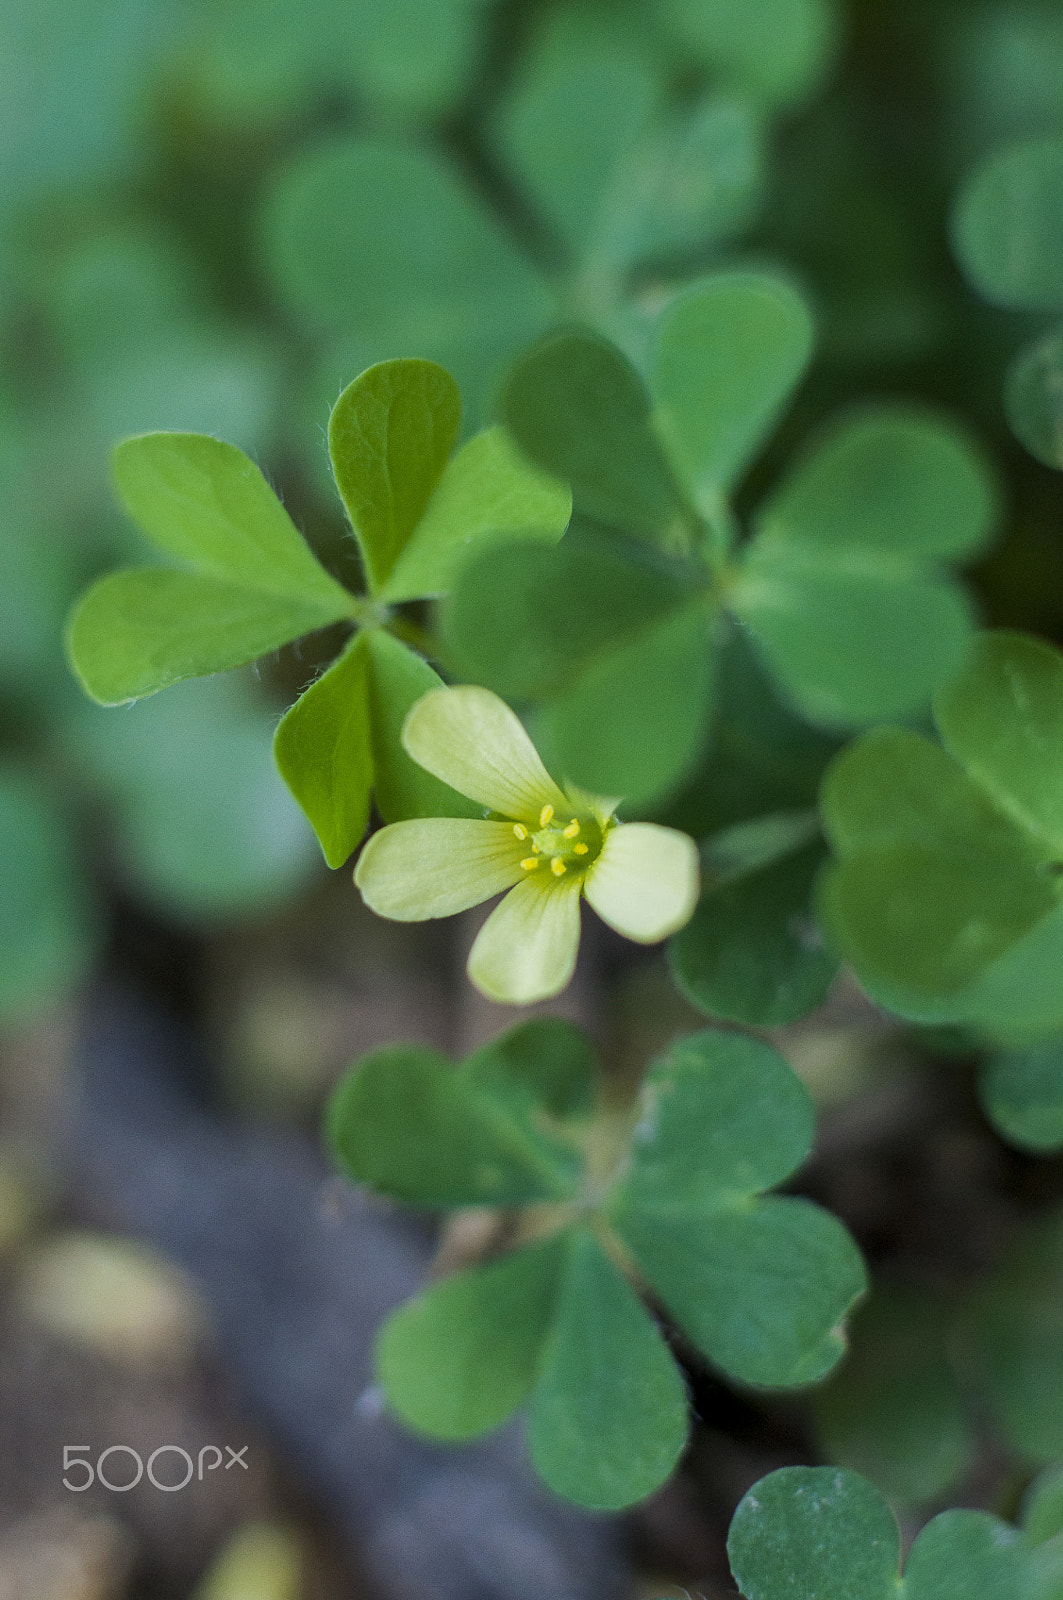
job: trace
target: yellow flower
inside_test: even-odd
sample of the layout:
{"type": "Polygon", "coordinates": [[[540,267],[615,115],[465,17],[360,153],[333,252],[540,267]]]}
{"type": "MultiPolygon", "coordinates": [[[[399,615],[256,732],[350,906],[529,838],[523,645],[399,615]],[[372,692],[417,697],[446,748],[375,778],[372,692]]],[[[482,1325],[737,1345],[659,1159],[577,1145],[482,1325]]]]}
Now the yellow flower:
{"type": "Polygon", "coordinates": [[[413,706],[403,727],[403,746],[418,764],[491,813],[484,819],[433,818],[400,822],[380,829],[365,845],[354,875],[366,905],[382,916],[403,922],[450,916],[509,890],[482,927],[468,959],[471,982],[491,999],[523,1005],[558,994],[570,980],[578,952],[581,896],[615,931],[642,944],[660,941],[685,924],[695,908],[699,890],[698,852],[692,839],[676,830],[644,822],[617,823],[616,801],[601,799],[552,781],[518,717],[499,697],[481,687],[464,686],[431,690],[413,706]]]}

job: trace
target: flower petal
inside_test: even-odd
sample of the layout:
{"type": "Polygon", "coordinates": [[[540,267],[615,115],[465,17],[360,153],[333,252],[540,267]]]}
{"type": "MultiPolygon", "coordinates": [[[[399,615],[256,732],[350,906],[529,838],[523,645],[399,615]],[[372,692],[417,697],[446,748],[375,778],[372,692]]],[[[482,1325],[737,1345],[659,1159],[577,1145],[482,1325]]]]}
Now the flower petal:
{"type": "Polygon", "coordinates": [[[541,809],[548,804],[561,811],[567,803],[564,795],[547,773],[526,730],[510,707],[494,693],[474,685],[432,689],[414,704],[404,723],[402,738],[406,750],[417,763],[462,794],[507,817],[538,827],[541,809]]]}
{"type": "Polygon", "coordinates": [[[383,828],[370,838],[357,863],[354,878],[366,904],[381,916],[400,921],[416,921],[448,916],[476,905],[515,884],[522,876],[520,861],[525,847],[516,839],[510,823],[451,818],[405,820],[383,828]]]}
{"type": "Polygon", "coordinates": [[[584,891],[587,900],[602,919],[623,936],[641,943],[654,943],[674,933],[688,921],[697,903],[700,882],[698,850],[693,840],[677,830],[653,824],[636,822],[617,826],[606,837],[601,854],[585,876],[584,891]]]}
{"type": "Polygon", "coordinates": [[[574,876],[560,880],[544,872],[525,878],[495,909],[484,924],[470,952],[467,971],[471,980],[488,998],[512,1004],[529,1004],[555,995],[569,983],[576,962],[580,929],[580,879],[574,876]]]}

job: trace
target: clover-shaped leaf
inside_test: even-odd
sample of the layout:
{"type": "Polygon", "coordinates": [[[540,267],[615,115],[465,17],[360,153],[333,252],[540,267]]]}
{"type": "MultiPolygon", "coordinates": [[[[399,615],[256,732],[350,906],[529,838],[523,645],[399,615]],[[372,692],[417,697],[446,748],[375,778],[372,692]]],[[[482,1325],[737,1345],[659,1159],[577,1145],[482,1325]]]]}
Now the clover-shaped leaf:
{"type": "Polygon", "coordinates": [[[1060,741],[1063,736],[1063,658],[1052,647],[1019,634],[983,634],[966,670],[939,694],[934,711],[945,749],[915,732],[878,728],[848,748],[827,772],[822,799],[824,822],[837,859],[824,882],[823,904],[832,933],[870,991],[900,1013],[927,1020],[965,1020],[1000,1030],[1023,1023],[1032,1030],[1044,1015],[1047,1031],[1061,1010],[1053,966],[1059,947],[1063,806],[1060,802],[1060,741]]]}
{"type": "Polygon", "coordinates": [[[839,1323],[865,1284],[859,1254],[840,1224],[805,1200],[756,1198],[759,1191],[789,1175],[808,1152],[812,1127],[811,1101],[797,1078],[768,1045],[738,1036],[705,1033],[679,1043],[650,1073],[629,1139],[616,1150],[615,1111],[601,1123],[591,1118],[591,1057],[584,1037],[569,1024],[550,1019],[520,1026],[455,1069],[429,1051],[405,1047],[377,1052],[354,1069],[333,1100],[329,1123],[333,1148],[347,1174],[411,1204],[529,1206],[530,1243],[427,1289],[384,1326],[377,1351],[380,1376],[392,1405],[410,1425],[435,1437],[469,1437],[497,1424],[526,1401],[533,1461],[555,1491],[593,1507],[614,1509],[652,1492],[673,1467],[687,1432],[682,1379],[636,1289],[644,1280],[708,1358],[742,1381],[788,1386],[811,1381],[833,1364],[844,1347],[839,1323]],[[615,1159],[602,1168],[607,1128],[615,1159]]]}
{"type": "Polygon", "coordinates": [[[514,87],[503,103],[496,121],[498,144],[507,164],[539,211],[567,247],[576,296],[604,308],[620,293],[625,273],[646,261],[722,240],[751,219],[762,184],[763,139],[760,116],[737,94],[710,94],[677,111],[666,112],[664,73],[632,36],[626,36],[615,15],[582,11],[555,11],[523,57],[514,87]]]}
{"type": "Polygon", "coordinates": [[[735,269],[714,274],[676,297],[658,320],[648,388],[626,357],[598,334],[574,329],[549,335],[514,364],[502,390],[500,412],[527,457],[571,485],[576,516],[571,535],[555,552],[485,548],[460,570],[443,628],[452,657],[467,675],[504,693],[539,701],[540,732],[554,762],[585,787],[647,801],[677,787],[705,744],[723,612],[740,621],[784,692],[806,717],[831,727],[847,727],[918,709],[960,664],[971,637],[971,604],[945,567],[983,543],[997,505],[993,484],[979,454],[959,428],[935,412],[912,406],[876,406],[838,422],[779,488],[755,522],[753,538],[735,550],[736,523],[728,502],[808,365],[813,325],[803,300],[783,278],[761,271],[735,269]],[[571,580],[569,542],[580,543],[581,581],[571,580]],[[619,611],[612,603],[618,590],[632,599],[619,611]],[[653,562],[636,547],[653,546],[653,562]]]}
{"type": "Polygon", "coordinates": [[[988,1513],[964,1510],[944,1512],[927,1524],[914,1543],[900,1577],[900,1535],[890,1510],[870,1483],[841,1468],[783,1468],[754,1484],[737,1508],[728,1536],[729,1563],[746,1600],[931,1600],[1037,1600],[1029,1545],[1020,1532],[988,1513]]]}
{"type": "Polygon", "coordinates": [[[544,699],[540,734],[555,764],[588,788],[642,797],[668,790],[689,769],[704,741],[712,688],[719,601],[704,555],[717,546],[726,516],[722,495],[779,409],[808,359],[810,323],[795,292],[770,274],[722,273],[678,301],[661,325],[659,397],[654,403],[627,358],[598,335],[576,330],[551,335],[514,366],[502,394],[502,416],[519,445],[536,464],[570,483],[578,519],[556,553],[486,549],[461,569],[444,626],[451,654],[469,676],[507,693],[544,699]],[[717,518],[711,530],[702,525],[699,509],[717,518]],[[698,360],[704,361],[704,385],[697,380],[698,360]]]}
{"type": "Polygon", "coordinates": [[[485,535],[495,542],[533,533],[538,541],[557,540],[569,517],[569,491],[526,463],[500,428],[477,435],[450,459],[460,423],[460,396],[451,376],[428,360],[395,360],[367,370],[344,390],[330,417],[329,441],[335,479],[360,544],[370,593],[365,599],[349,593],[319,565],[256,467],[233,447],[199,435],[152,434],[124,442],[115,453],[115,477],[130,513],[159,548],[196,569],[134,568],[102,578],[74,609],[69,628],[70,655],[92,696],[110,705],[145,695],[172,683],[239,665],[332,622],[343,621],[358,629],[345,651],[282,718],[275,740],[276,764],[314,827],[329,865],[342,865],[366,830],[372,789],[388,822],[419,815],[475,815],[466,800],[413,764],[400,744],[401,725],[413,702],[441,681],[424,660],[388,631],[392,604],[445,592],[456,562],[485,535]]]}

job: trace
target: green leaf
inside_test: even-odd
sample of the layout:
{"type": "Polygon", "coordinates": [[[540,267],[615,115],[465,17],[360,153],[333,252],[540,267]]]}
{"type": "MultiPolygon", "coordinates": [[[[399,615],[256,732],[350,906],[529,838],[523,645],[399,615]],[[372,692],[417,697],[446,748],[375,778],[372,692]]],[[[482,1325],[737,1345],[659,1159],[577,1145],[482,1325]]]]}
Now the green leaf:
{"type": "Polygon", "coordinates": [[[373,772],[369,711],[367,697],[368,652],[364,635],[357,635],[339,659],[303,693],[278,724],[272,748],[279,771],[311,823],[330,867],[341,867],[360,843],[368,824],[373,772]]]}
{"type": "Polygon", "coordinates": [[[202,575],[163,568],[130,568],[106,575],[90,588],[73,609],[67,627],[67,648],[71,663],[87,694],[103,705],[117,705],[149,695],[191,677],[205,676],[243,665],[346,614],[348,607],[334,607],[331,617],[312,604],[202,575]]]}
{"type": "Polygon", "coordinates": [[[961,266],[974,287],[991,302],[1012,310],[1053,311],[1063,308],[1063,139],[1054,134],[1011,143],[995,151],[971,173],[957,200],[953,218],[953,244],[961,266]]]}
{"type": "Polygon", "coordinates": [[[865,735],[836,760],[823,783],[822,808],[826,832],[839,860],[823,881],[823,903],[828,925],[864,981],[893,983],[920,997],[956,995],[1051,910],[1058,896],[1040,842],[1019,830],[944,751],[919,735],[896,729],[880,729],[865,735]]]}
{"type": "Polygon", "coordinates": [[[351,596],[318,563],[257,467],[235,447],[213,438],[195,434],[153,433],[127,439],[116,447],[113,459],[114,481],[125,506],[140,528],[161,550],[220,580],[317,610],[316,627],[350,614],[351,596]]]}
{"type": "Polygon", "coordinates": [[[657,8],[685,69],[695,60],[716,75],[771,105],[788,106],[813,94],[831,67],[837,51],[840,32],[837,10],[831,0],[715,0],[711,7],[700,0],[660,0],[657,8]]]}
{"type": "Polygon", "coordinates": [[[83,977],[98,947],[102,932],[95,903],[75,857],[69,823],[52,794],[25,770],[6,762],[0,769],[0,865],[5,889],[0,901],[0,1023],[23,1024],[34,1012],[63,996],[83,977]]]}
{"type": "Polygon", "coordinates": [[[969,645],[972,611],[962,591],[936,568],[937,560],[970,552],[984,540],[995,516],[996,496],[984,463],[964,434],[950,420],[911,405],[871,407],[829,430],[760,514],[756,537],[741,560],[734,606],[753,631],[766,657],[807,716],[837,724],[878,720],[919,709],[935,688],[959,668],[969,645]]]}
{"type": "Polygon", "coordinates": [[[996,1042],[1009,1047],[1022,1047],[1063,1030],[1063,997],[1060,993],[1059,973],[1063,964],[1063,904],[1059,903],[1000,957],[954,997],[949,1008],[949,1019],[965,1022],[996,1042]]]}
{"type": "Polygon", "coordinates": [[[825,855],[821,844],[813,843],[732,879],[709,885],[691,922],[671,941],[669,956],[672,975],[685,998],[711,1015],[753,1026],[782,1026],[806,1014],[823,1000],[837,971],[837,959],[826,949],[811,909],[812,888],[825,855]]]}
{"type": "Polygon", "coordinates": [[[828,1460],[866,1475],[893,1504],[908,1506],[939,1497],[960,1479],[974,1456],[975,1438],[946,1345],[951,1326],[944,1307],[926,1294],[886,1287],[878,1288],[853,1317],[848,1357],[812,1399],[816,1428],[822,1452],[828,1460]]]}
{"type": "Polygon", "coordinates": [[[615,1226],[633,1252],[649,1284],[693,1342],[715,1366],[742,1383],[777,1388],[798,1386],[818,1381],[838,1362],[845,1350],[843,1319],[866,1286],[861,1257],[847,1231],[833,1216],[805,1200],[773,1197],[719,1208],[639,1211],[626,1207],[615,1226]]]}
{"type": "Polygon", "coordinates": [[[1024,1051],[996,1054],[986,1064],[980,1080],[980,1098],[987,1116],[1004,1138],[1023,1149],[1046,1154],[1063,1148],[1063,1042],[1057,1038],[1047,1040],[1024,1051]]]}
{"type": "Polygon", "coordinates": [[[900,1544],[896,1521],[875,1489],[856,1474],[831,1468],[790,1467],[774,1472],[754,1485],[740,1503],[730,1527],[727,1549],[733,1574],[747,1600],[897,1600],[900,1544]]]}
{"type": "Polygon", "coordinates": [[[482,391],[494,366],[544,329],[552,303],[545,285],[503,227],[445,159],[428,147],[344,136],[301,151],[278,174],[267,196],[261,223],[261,240],[266,266],[281,302],[312,332],[344,337],[357,345],[357,369],[403,349],[436,359],[457,375],[468,407],[470,386],[482,391]]]}
{"type": "Polygon", "coordinates": [[[830,727],[854,726],[912,713],[927,703],[934,689],[959,669],[970,646],[974,620],[972,607],[963,591],[949,579],[899,570],[896,559],[872,552],[857,556],[762,545],[756,540],[743,558],[732,593],[732,610],[749,628],[766,663],[804,716],[830,727]]]}
{"type": "Polygon", "coordinates": [[[810,1152],[815,1114],[807,1091],[783,1058],[765,1042],[742,1035],[706,1030],[682,1039],[652,1065],[642,1092],[639,1121],[633,1137],[631,1166],[613,1202],[626,1213],[646,1210],[698,1214],[735,1203],[787,1178],[810,1152]]]}
{"type": "Polygon", "coordinates": [[[570,1238],[566,1270],[557,1297],[554,1321],[545,1343],[540,1374],[531,1398],[529,1442],[533,1465],[555,1493],[597,1510],[618,1510],[648,1496],[670,1475],[687,1437],[687,1404],[683,1382],[660,1332],[632,1289],[593,1237],[580,1229],[570,1238]]]}
{"type": "Polygon", "coordinates": [[[662,83],[651,59],[617,28],[615,17],[599,19],[594,13],[561,11],[550,17],[546,26],[521,57],[516,81],[496,120],[496,141],[505,161],[542,216],[577,256],[592,253],[602,231],[618,168],[647,127],[662,95],[662,83]]]}
{"type": "Polygon", "coordinates": [[[574,1147],[546,1131],[534,1100],[503,1093],[491,1082],[481,1092],[475,1056],[461,1068],[453,1069],[443,1056],[415,1046],[390,1046],[369,1054],[349,1073],[334,1093],[328,1119],[330,1145],[347,1174],[409,1204],[436,1207],[471,1205],[514,1205],[567,1198],[576,1191],[581,1165],[574,1147]]]}
{"type": "Polygon", "coordinates": [[[446,594],[460,565],[483,537],[533,536],[547,543],[562,536],[571,516],[571,495],[567,486],[533,468],[518,452],[503,427],[489,428],[468,441],[447,466],[417,526],[381,590],[382,598],[392,602],[446,594]]]}
{"type": "Polygon", "coordinates": [[[469,1057],[464,1067],[479,1096],[489,1099],[512,1116],[533,1122],[545,1116],[555,1122],[584,1121],[593,1109],[596,1066],[593,1049],[586,1034],[573,1024],[559,1017],[539,1017],[509,1030],[469,1057]]]}
{"type": "Polygon", "coordinates": [[[866,406],[833,425],[806,452],[792,473],[757,515],[757,532],[760,544],[864,556],[876,551],[902,558],[954,558],[974,552],[988,536],[999,508],[995,487],[986,462],[965,430],[949,417],[926,407],[899,404],[866,406]]]}
{"type": "Polygon", "coordinates": [[[1031,454],[1050,468],[1063,471],[1063,327],[1058,326],[1023,349],[1009,367],[1005,382],[1004,399],[1006,413],[1013,432],[1031,454]]]}
{"type": "Polygon", "coordinates": [[[972,778],[1013,821],[1056,858],[1063,854],[1063,655],[1046,643],[1013,632],[995,632],[981,635],[966,670],[935,698],[934,715],[946,747],[965,767],[972,778]]]}
{"type": "Polygon", "coordinates": [[[678,109],[649,129],[621,165],[615,178],[598,247],[599,258],[621,270],[717,246],[743,231],[755,218],[765,186],[766,142],[762,118],[747,100],[711,92],[689,106],[678,109]]]}
{"type": "Polygon", "coordinates": [[[651,424],[649,398],[635,369],[611,343],[590,331],[575,330],[552,333],[520,357],[509,371],[501,395],[501,415],[522,450],[543,469],[571,485],[576,512],[664,545],[684,536],[684,504],[651,424]]]}
{"type": "Polygon", "coordinates": [[[407,1425],[436,1439],[459,1440],[475,1437],[503,1423],[527,1397],[535,1384],[553,1317],[559,1281],[566,1265],[566,1239],[560,1234],[431,1286],[389,1318],[377,1339],[376,1366],[389,1403],[407,1425]]]}
{"type": "Polygon", "coordinates": [[[330,414],[328,435],[334,477],[362,551],[370,591],[376,593],[386,581],[418,525],[444,471],[461,425],[461,399],[456,383],[443,368],[424,360],[391,360],[369,368],[346,387],[330,414]]]}
{"type": "Polygon", "coordinates": [[[506,699],[549,698],[574,685],[580,674],[611,649],[624,646],[671,617],[694,598],[695,589],[689,573],[651,549],[578,520],[556,547],[531,539],[495,543],[472,556],[459,572],[442,623],[449,652],[463,675],[494,690],[506,699]]]}
{"type": "Polygon", "coordinates": [[[686,290],[671,303],[659,323],[654,381],[655,421],[675,468],[690,497],[705,515],[717,513],[722,495],[735,483],[760,447],[807,368],[811,358],[814,333],[811,316],[803,300],[786,281],[764,272],[730,270],[717,274],[686,290]]]}
{"type": "Polygon", "coordinates": [[[853,1242],[837,1220],[804,1200],[753,1200],[755,1192],[788,1176],[809,1152],[814,1118],[808,1093],[780,1056],[762,1041],[708,1030],[682,1041],[653,1067],[646,1083],[629,1169],[609,1203],[608,1216],[650,1284],[693,1341],[718,1366],[743,1382],[784,1386],[813,1381],[832,1366],[844,1349],[840,1320],[865,1286],[862,1264],[853,1242]]]}
{"type": "Polygon", "coordinates": [[[1019,1532],[987,1513],[963,1510],[944,1512],[926,1525],[910,1550],[903,1581],[898,1578],[899,1539],[895,1521],[875,1489],[854,1473],[832,1469],[786,1468],[759,1481],[740,1504],[732,1524],[727,1545],[733,1573],[750,1600],[906,1600],[1034,1600],[1032,1572],[1025,1544],[1019,1532]]]}
{"type": "Polygon", "coordinates": [[[1030,1569],[1026,1547],[1018,1531],[984,1511],[950,1510],[934,1518],[920,1533],[906,1561],[903,1588],[904,1600],[1035,1600],[1029,1582],[1030,1569]]]}
{"type": "Polygon", "coordinates": [[[701,599],[599,652],[569,690],[554,700],[536,720],[536,729],[547,763],[590,792],[646,801],[672,789],[689,771],[706,740],[713,683],[713,656],[710,633],[711,616],[701,599]]]}
{"type": "Polygon", "coordinates": [[[1057,1213],[1030,1229],[1011,1250],[972,1303],[964,1345],[969,1367],[997,1429],[1009,1447],[1027,1461],[1042,1464],[1063,1459],[1063,1417],[1057,1400],[1063,1389],[1063,1220],[1057,1213]]]}
{"type": "Polygon", "coordinates": [[[441,685],[441,680],[427,662],[384,629],[366,630],[368,700],[376,803],[387,824],[415,817],[449,816],[482,818],[484,810],[415,763],[402,745],[401,734],[408,711],[422,695],[441,685]]]}

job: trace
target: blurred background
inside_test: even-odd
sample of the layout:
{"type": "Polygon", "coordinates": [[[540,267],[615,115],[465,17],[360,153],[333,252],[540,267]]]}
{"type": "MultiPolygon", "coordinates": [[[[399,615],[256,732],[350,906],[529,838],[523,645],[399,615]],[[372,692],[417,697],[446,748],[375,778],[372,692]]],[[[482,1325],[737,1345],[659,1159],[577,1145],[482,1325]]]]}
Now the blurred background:
{"type": "MultiPolygon", "coordinates": [[[[752,493],[812,423],[840,402],[883,394],[922,395],[963,413],[997,459],[1009,490],[1002,538],[974,576],[987,619],[1063,638],[1059,371],[1044,379],[1039,462],[1009,432],[1001,394],[1005,369],[1045,319],[988,308],[965,283],[949,252],[949,207],[967,172],[1007,139],[1063,131],[1063,12],[1054,0],[438,0],[0,0],[0,1600],[338,1600],[338,1596],[602,1596],[695,1583],[708,1595],[731,1593],[722,1540],[736,1499],[765,1470],[822,1455],[822,1435],[801,1407],[738,1395],[691,1368],[702,1423],[680,1479],[623,1524],[572,1516],[533,1487],[515,1434],[473,1451],[435,1452],[405,1439],[379,1414],[367,1357],[375,1321],[416,1283],[436,1247],[428,1233],[335,1187],[315,1153],[322,1098],[350,1059],[377,1042],[418,1037],[460,1054],[513,1019],[471,993],[461,971],[470,925],[398,929],[366,914],[345,871],[332,876],[271,764],[271,726],[320,663],[292,649],[250,671],[187,684],[119,711],[83,699],[61,652],[64,613],[84,582],[140,548],[108,487],[109,446],[127,433],[176,428],[217,434],[254,456],[331,569],[357,583],[357,555],[329,481],[323,429],[340,388],[373,360],[428,355],[461,382],[468,432],[485,422],[506,359],[558,319],[592,321],[638,358],[644,326],[673,287],[726,258],[780,265],[806,290],[820,322],[819,360],[752,493]],[[155,1449],[247,1449],[248,1466],[212,1467],[180,1491],[130,1481],[155,1449]],[[68,1447],[93,1466],[108,1448],[110,1489],[63,1465],[68,1447]]],[[[906,1039],[845,989],[783,1041],[824,1111],[822,1151],[803,1186],[843,1214],[876,1264],[905,1259],[915,1280],[937,1286],[987,1266],[1013,1218],[1063,1195],[1059,1165],[1009,1154],[984,1130],[962,1071],[927,1080],[906,1039]]],[[[613,1071],[632,1071],[672,1032],[693,1025],[655,955],[632,957],[603,935],[591,941],[566,1008],[593,1027],[613,1071]]],[[[952,1412],[948,1480],[976,1503],[1009,1472],[998,1445],[976,1445],[952,1412]]],[[[184,1459],[172,1453],[155,1471],[172,1486],[184,1459]]]]}

